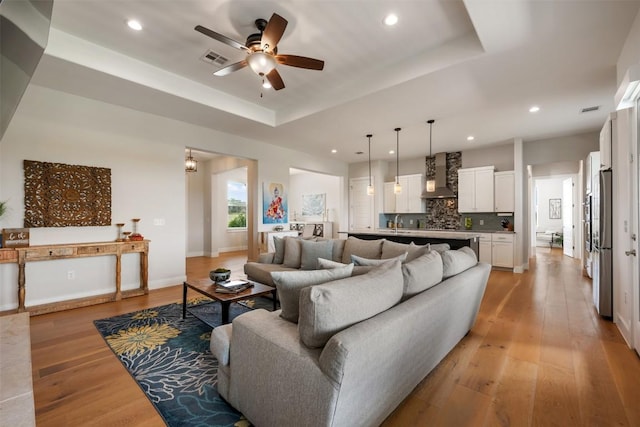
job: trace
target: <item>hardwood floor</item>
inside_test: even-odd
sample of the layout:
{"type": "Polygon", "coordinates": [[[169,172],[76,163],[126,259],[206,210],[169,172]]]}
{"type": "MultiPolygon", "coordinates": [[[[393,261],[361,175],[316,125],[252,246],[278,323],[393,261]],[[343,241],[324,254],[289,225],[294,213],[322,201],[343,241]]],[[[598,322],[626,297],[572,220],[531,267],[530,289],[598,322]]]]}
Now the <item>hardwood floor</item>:
{"type": "MultiPolygon", "coordinates": [[[[560,250],[540,249],[531,270],[521,275],[503,271],[492,271],[476,326],[412,393],[385,422],[383,426],[580,426],[640,426],[640,358],[628,348],[614,325],[598,316],[591,303],[591,287],[589,279],[583,277],[579,263],[562,255],[560,250]]],[[[90,307],[31,317],[32,362],[37,426],[163,426],[162,420],[144,394],[109,349],[93,325],[93,320],[181,300],[181,285],[152,291],[149,295],[90,307]]],[[[187,261],[187,276],[192,277],[203,276],[216,267],[225,266],[240,274],[247,255],[239,251],[217,258],[192,258],[187,261]]]]}

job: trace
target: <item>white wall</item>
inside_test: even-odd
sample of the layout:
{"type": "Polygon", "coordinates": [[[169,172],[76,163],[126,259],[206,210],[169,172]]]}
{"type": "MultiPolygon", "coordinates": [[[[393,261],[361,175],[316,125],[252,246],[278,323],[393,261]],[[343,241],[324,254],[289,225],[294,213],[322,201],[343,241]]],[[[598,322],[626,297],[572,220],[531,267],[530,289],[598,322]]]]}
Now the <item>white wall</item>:
{"type": "Polygon", "coordinates": [[[534,185],[537,196],[537,225],[536,230],[539,232],[550,231],[562,232],[562,219],[553,219],[549,218],[549,199],[562,199],[563,191],[563,180],[567,177],[555,177],[557,178],[534,179],[534,185]]]}
{"type": "Polygon", "coordinates": [[[462,151],[462,167],[465,168],[478,167],[490,165],[494,165],[496,171],[510,171],[514,170],[514,144],[512,143],[476,149],[471,149],[462,151]]]}
{"type": "Polygon", "coordinates": [[[323,217],[304,217],[301,215],[302,209],[302,196],[312,194],[325,194],[325,202],[328,213],[327,221],[332,221],[334,233],[340,230],[340,219],[337,213],[341,210],[341,198],[342,178],[323,174],[311,173],[305,172],[292,174],[289,181],[289,199],[290,221],[294,220],[294,212],[297,212],[297,221],[322,221],[323,217]]]}
{"type": "MultiPolygon", "coordinates": [[[[11,210],[0,222],[0,227],[20,227],[23,222],[23,180],[22,161],[26,159],[112,168],[112,222],[128,222],[135,217],[142,218],[139,231],[150,240],[149,269],[149,284],[151,289],[181,283],[185,277],[186,235],[187,222],[185,202],[187,198],[184,167],[184,146],[258,161],[257,181],[277,180],[288,184],[290,166],[340,176],[347,176],[348,165],[333,159],[320,158],[174,120],[33,85],[28,88],[0,144],[0,200],[9,200],[11,210]],[[164,219],[164,226],[154,226],[154,219],[164,219]]],[[[27,306],[113,291],[114,260],[97,257],[83,259],[30,263],[27,267],[27,306]],[[76,280],[67,280],[67,271],[75,270],[76,280]]],[[[31,229],[31,245],[114,240],[116,236],[115,227],[31,229]]],[[[17,307],[17,266],[3,263],[0,267],[0,311],[17,307]]],[[[123,263],[123,290],[137,286],[137,255],[127,255],[123,263]]],[[[261,226],[260,205],[255,203],[256,232],[261,226]]],[[[261,201],[261,189],[251,189],[261,201]]],[[[346,195],[341,204],[346,207],[346,195]]],[[[347,216],[346,208],[340,215],[347,216]]]]}
{"type": "Polygon", "coordinates": [[[197,172],[186,173],[186,184],[187,198],[186,202],[187,210],[187,221],[186,225],[187,243],[187,257],[201,256],[205,255],[205,209],[204,202],[205,184],[204,179],[207,175],[203,170],[205,165],[200,161],[197,172]]]}

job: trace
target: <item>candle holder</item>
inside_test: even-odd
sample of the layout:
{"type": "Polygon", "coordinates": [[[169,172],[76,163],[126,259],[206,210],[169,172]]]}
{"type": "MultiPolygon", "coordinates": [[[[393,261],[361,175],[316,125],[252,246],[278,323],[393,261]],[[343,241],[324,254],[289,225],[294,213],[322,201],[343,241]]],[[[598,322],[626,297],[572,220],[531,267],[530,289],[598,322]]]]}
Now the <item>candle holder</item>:
{"type": "Polygon", "coordinates": [[[125,231],[121,234],[123,234],[123,241],[129,241],[130,239],[129,235],[131,234],[131,231],[125,231]]]}
{"type": "Polygon", "coordinates": [[[131,235],[129,237],[130,240],[136,241],[140,241],[144,239],[144,237],[139,233],[138,232],[138,224],[140,220],[140,218],[134,218],[133,220],[132,218],[133,226],[133,231],[131,235]]]}
{"type": "Polygon", "coordinates": [[[119,242],[124,241],[124,237],[122,233],[122,230],[125,224],[123,223],[119,223],[115,224],[117,228],[117,236],[116,241],[119,242]]]}

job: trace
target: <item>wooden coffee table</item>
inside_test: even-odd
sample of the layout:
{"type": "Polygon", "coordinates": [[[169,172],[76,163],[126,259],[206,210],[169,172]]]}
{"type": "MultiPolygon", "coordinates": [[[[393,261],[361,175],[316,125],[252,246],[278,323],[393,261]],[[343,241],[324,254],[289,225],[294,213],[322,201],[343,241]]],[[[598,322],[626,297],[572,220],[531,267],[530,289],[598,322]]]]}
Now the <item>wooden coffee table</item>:
{"type": "Polygon", "coordinates": [[[231,303],[240,301],[259,296],[271,294],[273,298],[273,309],[276,310],[276,288],[253,281],[248,281],[254,285],[243,291],[236,294],[217,293],[215,284],[208,278],[204,279],[194,279],[183,282],[183,297],[182,301],[183,307],[182,318],[184,319],[188,311],[210,326],[214,326],[198,315],[196,311],[187,308],[187,292],[189,288],[203,295],[208,297],[221,304],[221,318],[222,324],[229,323],[229,308],[231,303]]]}

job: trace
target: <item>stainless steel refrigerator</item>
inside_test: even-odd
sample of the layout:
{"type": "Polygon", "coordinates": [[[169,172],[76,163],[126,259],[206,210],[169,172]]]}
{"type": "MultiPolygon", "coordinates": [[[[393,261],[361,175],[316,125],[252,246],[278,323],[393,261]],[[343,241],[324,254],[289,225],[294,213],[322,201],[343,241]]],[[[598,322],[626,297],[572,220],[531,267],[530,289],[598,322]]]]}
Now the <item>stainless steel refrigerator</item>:
{"type": "Polygon", "coordinates": [[[613,282],[612,259],[612,170],[608,169],[600,172],[600,178],[597,186],[593,191],[592,233],[593,263],[592,267],[593,279],[593,298],[595,306],[599,314],[606,317],[613,317],[613,282]]]}

